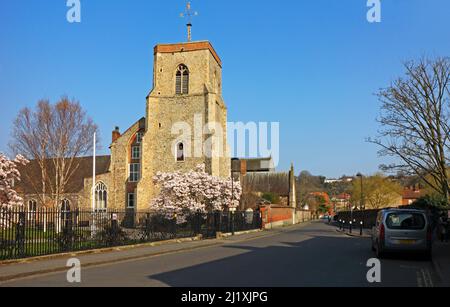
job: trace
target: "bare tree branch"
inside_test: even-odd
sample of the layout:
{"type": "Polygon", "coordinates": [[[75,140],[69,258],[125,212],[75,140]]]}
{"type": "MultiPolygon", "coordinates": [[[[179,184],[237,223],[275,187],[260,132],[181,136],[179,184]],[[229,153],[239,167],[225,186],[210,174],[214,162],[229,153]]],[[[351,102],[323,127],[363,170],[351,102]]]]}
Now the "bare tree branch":
{"type": "Polygon", "coordinates": [[[20,111],[13,125],[12,139],[10,146],[13,152],[22,154],[30,160],[35,160],[40,169],[40,178],[29,174],[24,174],[39,197],[42,205],[46,205],[46,197],[50,198],[53,205],[58,205],[62,194],[66,193],[68,184],[79,166],[76,158],[86,154],[92,150],[92,135],[99,130],[91,119],[87,117],[79,102],[63,97],[54,106],[47,100],[39,101],[34,111],[27,108],[20,111]]]}
{"type": "Polygon", "coordinates": [[[412,61],[405,63],[406,77],[400,78],[392,83],[390,87],[380,90],[377,95],[381,103],[381,115],[378,121],[382,126],[377,139],[367,139],[380,147],[379,155],[398,158],[399,163],[382,166],[382,170],[393,170],[416,175],[438,193],[448,198],[450,189],[449,184],[448,169],[450,142],[450,58],[438,58],[433,61],[424,59],[417,62],[412,61]]]}

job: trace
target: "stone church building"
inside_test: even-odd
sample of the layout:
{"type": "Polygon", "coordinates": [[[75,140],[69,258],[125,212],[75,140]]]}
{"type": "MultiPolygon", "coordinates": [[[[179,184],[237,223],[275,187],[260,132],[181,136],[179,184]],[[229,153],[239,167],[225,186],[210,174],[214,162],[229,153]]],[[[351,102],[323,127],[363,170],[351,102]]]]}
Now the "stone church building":
{"type": "MultiPolygon", "coordinates": [[[[151,200],[159,193],[153,183],[153,177],[158,172],[188,171],[200,164],[205,164],[207,172],[217,177],[231,177],[231,161],[227,143],[227,108],[222,96],[222,62],[212,45],[205,41],[171,44],[159,44],[154,49],[153,87],[147,97],[145,117],[138,120],[130,127],[122,133],[117,127],[112,133],[109,156],[100,156],[96,157],[95,200],[96,210],[148,210],[151,200]]],[[[60,208],[90,210],[91,206],[93,157],[78,158],[78,167],[61,200],[60,208]]],[[[23,196],[26,204],[31,211],[41,206],[43,201],[39,201],[40,181],[40,171],[37,162],[33,161],[22,170],[22,181],[18,186],[18,190],[23,196]]]]}

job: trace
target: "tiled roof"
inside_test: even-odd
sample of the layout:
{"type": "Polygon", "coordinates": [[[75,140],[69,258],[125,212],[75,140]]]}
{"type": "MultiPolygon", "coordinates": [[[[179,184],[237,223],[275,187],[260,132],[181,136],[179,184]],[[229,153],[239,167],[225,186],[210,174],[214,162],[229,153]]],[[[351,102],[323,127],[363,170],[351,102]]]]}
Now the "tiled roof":
{"type": "Polygon", "coordinates": [[[403,192],[403,196],[402,194],[403,199],[417,199],[423,196],[423,192],[420,190],[404,189],[403,192]]]}
{"type": "MultiPolygon", "coordinates": [[[[21,181],[16,183],[16,188],[19,193],[30,194],[35,194],[41,192],[42,188],[42,177],[40,168],[38,163],[36,160],[32,160],[28,165],[19,167],[19,171],[21,174],[21,181]]],[[[75,163],[77,163],[78,167],[72,176],[65,190],[66,193],[78,193],[84,188],[84,179],[93,177],[92,176],[93,157],[81,157],[76,159],[75,163]]],[[[110,156],[96,156],[96,175],[108,173],[110,164],[110,156]]],[[[52,160],[47,160],[51,180],[54,180],[55,173],[52,160]]]]}

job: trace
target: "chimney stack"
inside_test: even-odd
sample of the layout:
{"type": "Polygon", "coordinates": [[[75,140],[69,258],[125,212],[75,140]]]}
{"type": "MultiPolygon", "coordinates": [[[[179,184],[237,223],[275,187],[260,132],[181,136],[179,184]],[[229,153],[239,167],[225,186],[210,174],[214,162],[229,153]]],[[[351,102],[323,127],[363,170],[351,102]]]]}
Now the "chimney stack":
{"type": "Polygon", "coordinates": [[[247,174],[247,161],[245,160],[241,160],[240,163],[241,161],[240,166],[240,173],[242,176],[246,176],[247,174]]]}
{"type": "Polygon", "coordinates": [[[119,127],[115,127],[115,129],[112,133],[112,140],[113,144],[117,139],[121,138],[119,137],[121,136],[119,127]]]}

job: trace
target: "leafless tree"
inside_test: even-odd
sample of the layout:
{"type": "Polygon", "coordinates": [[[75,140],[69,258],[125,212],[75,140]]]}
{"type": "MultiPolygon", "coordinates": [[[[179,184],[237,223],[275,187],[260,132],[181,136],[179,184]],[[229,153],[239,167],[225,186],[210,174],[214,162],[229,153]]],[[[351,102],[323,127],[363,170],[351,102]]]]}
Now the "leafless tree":
{"type": "Polygon", "coordinates": [[[259,206],[262,201],[261,199],[257,194],[257,193],[247,190],[243,190],[241,197],[240,204],[240,208],[241,210],[254,209],[258,208],[258,204],[259,206]]]}
{"type": "Polygon", "coordinates": [[[449,180],[448,175],[450,124],[450,58],[438,58],[434,60],[423,59],[417,62],[412,61],[405,63],[406,77],[398,79],[387,88],[380,90],[378,94],[379,99],[382,104],[379,121],[382,127],[376,139],[369,139],[369,141],[381,146],[380,155],[393,157],[400,162],[381,166],[382,170],[389,171],[401,171],[406,174],[417,175],[436,192],[449,200],[449,180]]]}
{"type": "Polygon", "coordinates": [[[42,204],[46,205],[46,197],[50,198],[52,205],[58,205],[61,197],[66,191],[67,186],[79,165],[76,158],[85,155],[93,149],[93,133],[99,131],[97,127],[82,108],[78,101],[70,100],[66,97],[62,97],[54,106],[47,100],[40,100],[35,109],[24,108],[19,113],[13,125],[12,134],[12,140],[9,145],[12,151],[23,155],[30,160],[35,160],[40,170],[40,176],[33,174],[24,174],[32,185],[42,204]]]}

